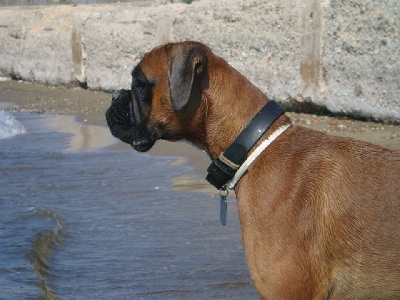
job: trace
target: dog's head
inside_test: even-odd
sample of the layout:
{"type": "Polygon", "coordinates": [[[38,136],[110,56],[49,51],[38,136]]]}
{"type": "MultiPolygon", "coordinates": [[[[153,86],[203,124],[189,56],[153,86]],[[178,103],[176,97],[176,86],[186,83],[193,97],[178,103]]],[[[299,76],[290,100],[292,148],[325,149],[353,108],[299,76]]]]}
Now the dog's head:
{"type": "Polygon", "coordinates": [[[131,90],[121,90],[113,95],[112,103],[106,113],[106,119],[112,134],[124,142],[129,144],[136,150],[140,152],[148,151],[158,139],[179,140],[185,137],[184,133],[188,126],[192,125],[202,99],[202,91],[208,87],[208,70],[207,58],[210,51],[205,45],[195,42],[184,42],[173,44],[169,44],[155,48],[144,56],[140,63],[133,69],[131,90]]]}

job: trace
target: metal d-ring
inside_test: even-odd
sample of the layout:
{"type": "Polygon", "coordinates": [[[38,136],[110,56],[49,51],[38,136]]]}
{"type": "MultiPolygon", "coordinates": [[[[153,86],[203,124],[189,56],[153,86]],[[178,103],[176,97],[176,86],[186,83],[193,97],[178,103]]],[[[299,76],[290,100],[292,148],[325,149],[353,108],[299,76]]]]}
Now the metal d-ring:
{"type": "Polygon", "coordinates": [[[220,201],[220,221],[223,226],[227,225],[226,224],[227,216],[227,199],[226,199],[229,193],[229,192],[224,185],[219,191],[220,201]]]}
{"type": "Polygon", "coordinates": [[[229,191],[225,186],[223,187],[219,190],[219,196],[222,197],[226,198],[229,194],[229,191]]]}

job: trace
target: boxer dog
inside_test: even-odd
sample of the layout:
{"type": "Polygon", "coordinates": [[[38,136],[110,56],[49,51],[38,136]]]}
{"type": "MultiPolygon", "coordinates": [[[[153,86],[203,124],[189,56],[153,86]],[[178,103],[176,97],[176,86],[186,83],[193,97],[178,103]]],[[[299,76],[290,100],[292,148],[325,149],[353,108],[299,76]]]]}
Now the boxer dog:
{"type": "MultiPolygon", "coordinates": [[[[400,299],[400,153],[371,144],[346,138],[335,137],[299,126],[291,126],[258,155],[235,186],[245,255],[253,283],[262,299],[284,300],[337,299],[400,299]]],[[[205,151],[217,165],[221,165],[222,155],[256,115],[270,100],[242,75],[203,44],[196,42],[182,42],[158,47],[147,53],[133,71],[131,91],[122,90],[115,96],[106,116],[112,134],[140,152],[148,151],[158,139],[173,141],[186,140],[205,151]]],[[[282,126],[290,126],[290,119],[282,113],[259,138],[246,155],[247,157],[282,126]]]]}

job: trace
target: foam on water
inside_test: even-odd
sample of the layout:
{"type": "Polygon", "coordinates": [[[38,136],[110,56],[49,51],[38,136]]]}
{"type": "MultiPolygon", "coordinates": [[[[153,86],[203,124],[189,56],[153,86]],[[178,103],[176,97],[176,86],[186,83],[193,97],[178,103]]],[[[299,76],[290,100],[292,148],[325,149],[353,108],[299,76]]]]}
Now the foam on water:
{"type": "Polygon", "coordinates": [[[26,130],[24,126],[11,114],[5,111],[0,111],[0,140],[12,137],[17,135],[26,133],[26,130]]]}

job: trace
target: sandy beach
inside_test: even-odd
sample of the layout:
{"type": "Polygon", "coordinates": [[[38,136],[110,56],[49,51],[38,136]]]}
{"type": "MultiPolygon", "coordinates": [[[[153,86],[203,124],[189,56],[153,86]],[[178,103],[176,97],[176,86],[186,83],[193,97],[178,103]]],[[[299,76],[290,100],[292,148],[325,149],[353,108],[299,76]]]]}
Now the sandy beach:
{"type": "MultiPolygon", "coordinates": [[[[104,114],[111,101],[111,94],[99,91],[91,91],[76,87],[59,87],[38,85],[33,83],[4,80],[0,82],[0,102],[11,102],[10,111],[26,111],[40,113],[48,113],[60,115],[76,115],[80,121],[95,125],[106,126],[104,114]]],[[[325,132],[329,134],[350,137],[381,145],[391,149],[400,150],[400,125],[360,121],[347,118],[288,112],[294,124],[311,128],[325,132]]],[[[202,152],[184,143],[174,143],[163,141],[158,141],[155,146],[149,153],[153,155],[175,156],[184,158],[189,164],[197,169],[200,175],[204,175],[209,162],[202,152]]],[[[130,147],[121,143],[117,144],[121,147],[130,147]]]]}

